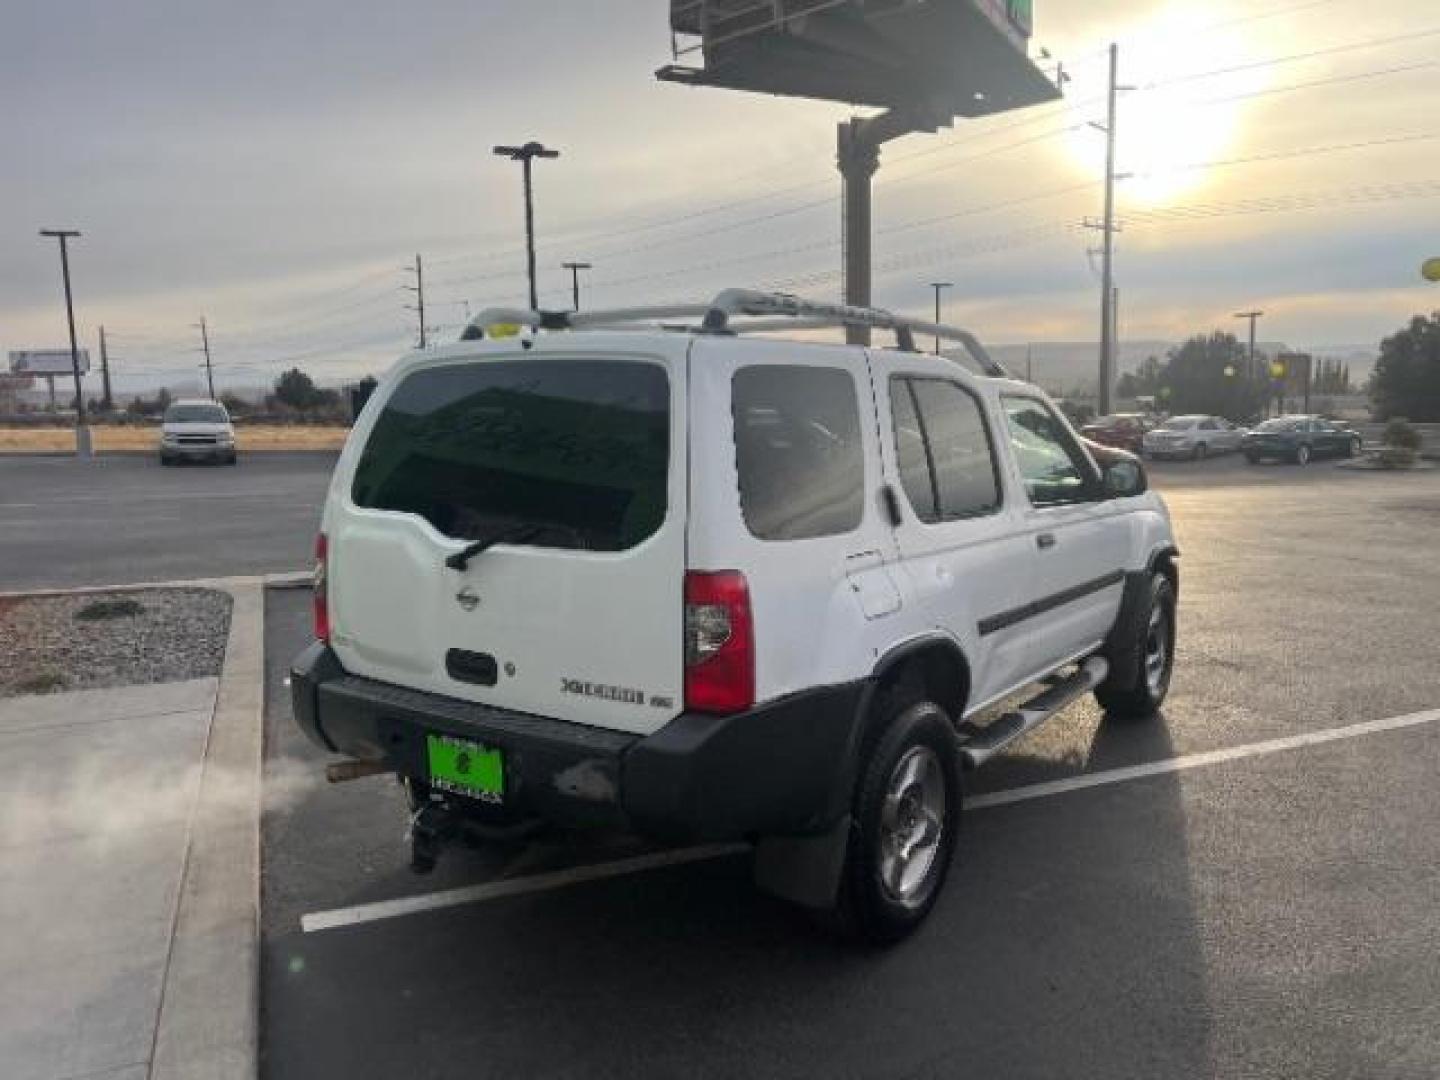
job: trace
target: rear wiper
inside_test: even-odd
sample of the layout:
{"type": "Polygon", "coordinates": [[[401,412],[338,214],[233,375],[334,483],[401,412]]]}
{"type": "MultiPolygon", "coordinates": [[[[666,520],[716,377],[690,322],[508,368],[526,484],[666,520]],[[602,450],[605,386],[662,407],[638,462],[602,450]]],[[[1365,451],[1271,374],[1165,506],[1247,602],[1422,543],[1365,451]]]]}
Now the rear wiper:
{"type": "Polygon", "coordinates": [[[500,530],[468,545],[460,551],[448,556],[445,561],[445,565],[453,570],[464,571],[468,566],[469,560],[497,543],[525,541],[532,538],[545,530],[547,526],[534,523],[524,523],[500,530]]]}

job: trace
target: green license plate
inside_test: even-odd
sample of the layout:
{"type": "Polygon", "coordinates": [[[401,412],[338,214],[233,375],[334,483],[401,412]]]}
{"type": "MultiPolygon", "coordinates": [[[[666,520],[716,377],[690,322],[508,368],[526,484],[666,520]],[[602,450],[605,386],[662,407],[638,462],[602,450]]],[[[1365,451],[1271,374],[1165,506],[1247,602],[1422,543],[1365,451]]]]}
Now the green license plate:
{"type": "Polygon", "coordinates": [[[504,798],[504,776],[502,751],[475,742],[443,735],[427,734],[427,751],[429,782],[433,788],[466,796],[493,804],[501,804],[504,798]]]}

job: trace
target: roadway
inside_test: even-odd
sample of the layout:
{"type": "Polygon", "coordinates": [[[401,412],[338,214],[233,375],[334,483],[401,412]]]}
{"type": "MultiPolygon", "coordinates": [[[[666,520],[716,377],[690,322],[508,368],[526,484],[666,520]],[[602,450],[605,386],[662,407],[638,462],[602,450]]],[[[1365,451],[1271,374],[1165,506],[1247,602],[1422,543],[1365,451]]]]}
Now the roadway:
{"type": "Polygon", "coordinates": [[[335,453],[259,453],[243,456],[237,466],[186,465],[167,469],[149,455],[103,455],[86,462],[68,456],[0,455],[0,591],[130,583],[303,570],[311,560],[320,509],[335,453]]]}

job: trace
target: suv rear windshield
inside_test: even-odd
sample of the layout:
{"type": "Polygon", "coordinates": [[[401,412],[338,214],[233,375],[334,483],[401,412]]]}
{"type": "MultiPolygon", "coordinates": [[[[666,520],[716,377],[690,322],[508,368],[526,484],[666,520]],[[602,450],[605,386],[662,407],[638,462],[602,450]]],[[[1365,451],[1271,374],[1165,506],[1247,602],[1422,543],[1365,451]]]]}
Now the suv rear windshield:
{"type": "Polygon", "coordinates": [[[536,526],[527,542],[541,546],[618,552],[637,544],[657,531],[666,514],[669,449],[669,384],[664,368],[645,362],[529,359],[467,364],[426,369],[407,376],[385,403],[355,471],[351,496],[358,506],[417,514],[448,536],[474,541],[517,526],[536,526]]]}
{"type": "Polygon", "coordinates": [[[230,417],[221,406],[199,404],[201,405],[173,405],[166,410],[163,417],[163,423],[227,423],[230,417]]]}

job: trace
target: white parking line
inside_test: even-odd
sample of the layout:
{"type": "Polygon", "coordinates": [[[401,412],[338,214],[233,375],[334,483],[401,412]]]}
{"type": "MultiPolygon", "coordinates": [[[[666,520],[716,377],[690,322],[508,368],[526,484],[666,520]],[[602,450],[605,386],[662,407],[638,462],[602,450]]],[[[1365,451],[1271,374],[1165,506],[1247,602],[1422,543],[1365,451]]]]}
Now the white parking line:
{"type": "Polygon", "coordinates": [[[709,845],[651,853],[622,859],[423,895],[407,897],[304,915],[301,920],[302,930],[308,933],[447,907],[522,894],[546,891],[571,885],[681,864],[724,857],[749,850],[749,845],[740,843],[709,845]]]}
{"type": "MultiPolygon", "coordinates": [[[[739,843],[706,845],[649,854],[417,896],[405,897],[302,915],[301,928],[306,933],[328,930],[460,905],[544,891],[681,864],[729,856],[749,850],[749,845],[739,843]]],[[[1258,742],[1222,750],[1204,752],[980,795],[966,800],[966,810],[980,810],[1092,788],[1181,772],[1193,769],[1433,723],[1440,719],[1439,709],[1258,742]]]]}

